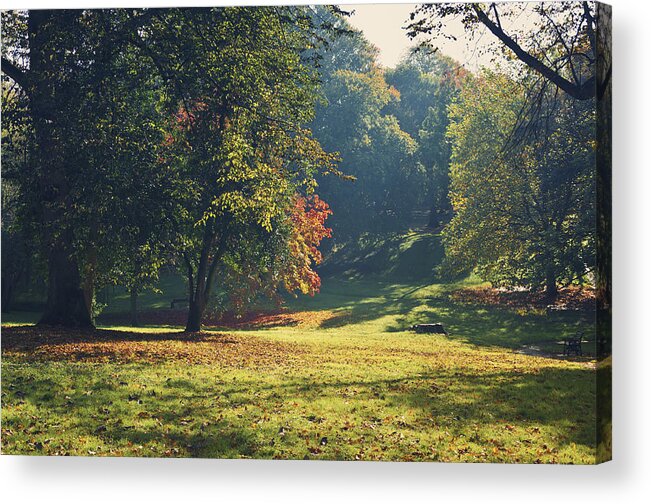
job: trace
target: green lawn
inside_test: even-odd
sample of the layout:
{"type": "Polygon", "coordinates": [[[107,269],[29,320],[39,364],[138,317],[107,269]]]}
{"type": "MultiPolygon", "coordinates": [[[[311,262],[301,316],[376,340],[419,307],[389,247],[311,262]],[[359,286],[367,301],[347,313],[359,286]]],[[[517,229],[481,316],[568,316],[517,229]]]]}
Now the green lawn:
{"type": "MultiPolygon", "coordinates": [[[[168,328],[140,328],[116,327],[93,335],[61,332],[45,339],[35,328],[3,327],[2,392],[2,452],[8,454],[40,454],[283,458],[495,462],[594,463],[596,450],[594,362],[537,357],[513,352],[524,344],[558,341],[581,327],[589,334],[592,322],[576,313],[546,315],[518,314],[511,310],[456,304],[449,299],[450,291],[476,282],[472,279],[454,284],[403,284],[367,277],[355,279],[325,278],[321,295],[291,300],[288,313],[264,318],[246,328],[211,328],[201,335],[188,338],[168,328]],[[406,329],[416,322],[443,322],[450,336],[414,334],[406,329]]],[[[28,321],[23,317],[3,318],[3,323],[28,321]]]]}

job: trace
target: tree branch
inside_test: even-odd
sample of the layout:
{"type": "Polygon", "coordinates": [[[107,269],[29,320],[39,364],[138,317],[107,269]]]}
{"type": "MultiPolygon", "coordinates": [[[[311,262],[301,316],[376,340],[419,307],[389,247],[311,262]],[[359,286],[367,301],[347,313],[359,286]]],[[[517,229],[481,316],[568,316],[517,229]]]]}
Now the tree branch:
{"type": "Polygon", "coordinates": [[[205,289],[205,299],[207,300],[209,297],[211,292],[215,274],[221,258],[222,254],[223,247],[221,241],[218,249],[214,255],[207,275],[205,289]]]}
{"type": "Polygon", "coordinates": [[[15,82],[26,92],[28,91],[28,74],[24,71],[20,69],[5,57],[2,57],[0,67],[1,71],[11,78],[15,82]]]}
{"type": "Polygon", "coordinates": [[[508,35],[496,24],[488,17],[478,4],[472,4],[479,21],[483,24],[510,49],[513,51],[520,60],[552,82],[569,95],[578,100],[586,100],[595,96],[595,80],[594,75],[583,83],[573,83],[566,79],[522,48],[517,42],[508,35]]]}

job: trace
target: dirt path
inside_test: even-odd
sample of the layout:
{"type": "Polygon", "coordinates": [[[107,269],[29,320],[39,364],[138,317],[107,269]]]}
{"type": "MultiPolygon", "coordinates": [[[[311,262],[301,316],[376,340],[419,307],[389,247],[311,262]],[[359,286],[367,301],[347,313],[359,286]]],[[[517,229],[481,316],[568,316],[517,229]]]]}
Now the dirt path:
{"type": "MultiPolygon", "coordinates": [[[[548,358],[560,360],[585,363],[591,367],[595,367],[595,357],[591,355],[575,356],[571,356],[563,355],[562,351],[556,352],[552,352],[544,350],[540,347],[540,343],[525,345],[513,352],[523,355],[548,358]]],[[[546,341],[541,343],[547,343],[546,341]]]]}

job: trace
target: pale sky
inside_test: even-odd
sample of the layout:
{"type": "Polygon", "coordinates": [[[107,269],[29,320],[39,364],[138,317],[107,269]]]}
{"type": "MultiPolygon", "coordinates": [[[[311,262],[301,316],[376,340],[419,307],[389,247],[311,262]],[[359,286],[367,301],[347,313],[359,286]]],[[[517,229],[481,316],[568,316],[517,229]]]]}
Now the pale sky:
{"type": "MultiPolygon", "coordinates": [[[[380,49],[379,60],[382,65],[388,67],[395,67],[400,60],[402,55],[416,42],[409,39],[403,27],[407,25],[410,14],[418,4],[391,3],[393,4],[338,4],[345,10],[355,10],[354,14],[347,18],[351,25],[363,31],[368,40],[380,49]]],[[[472,42],[468,44],[468,38],[460,22],[454,19],[448,19],[446,27],[446,32],[457,37],[456,41],[440,39],[436,42],[440,51],[470,69],[475,70],[482,66],[491,66],[490,57],[487,55],[479,56],[477,49],[495,41],[494,37],[482,27],[477,27],[478,32],[472,42]]]]}
{"type": "Polygon", "coordinates": [[[414,8],[416,4],[339,4],[343,10],[355,10],[354,14],[348,18],[350,24],[361,30],[369,41],[380,49],[379,59],[381,64],[388,67],[394,67],[398,62],[403,54],[413,43],[407,36],[406,31],[400,28],[405,25],[410,13],[414,8]]]}

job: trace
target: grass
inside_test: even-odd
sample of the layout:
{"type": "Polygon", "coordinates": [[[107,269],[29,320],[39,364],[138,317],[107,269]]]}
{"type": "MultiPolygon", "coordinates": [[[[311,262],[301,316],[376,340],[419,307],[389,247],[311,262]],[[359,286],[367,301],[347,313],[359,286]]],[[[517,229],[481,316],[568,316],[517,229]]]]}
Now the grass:
{"type": "MultiPolygon", "coordinates": [[[[594,463],[596,459],[596,373],[593,360],[534,356],[513,352],[524,345],[541,343],[550,347],[579,328],[591,333],[595,322],[575,312],[546,315],[456,303],[449,295],[458,289],[480,283],[475,277],[447,284],[425,282],[395,274],[419,258],[408,251],[422,239],[408,234],[387,274],[363,273],[338,257],[340,274],[325,277],[320,295],[290,300],[287,312],[231,327],[212,327],[196,337],[182,334],[179,327],[105,327],[97,332],[46,331],[30,326],[35,314],[21,313],[3,317],[2,375],[2,451],[6,454],[372,460],[473,462],[594,463]],[[417,322],[443,322],[450,335],[417,335],[407,329],[417,322]]],[[[160,295],[143,296],[141,306],[163,309],[176,294],[179,282],[171,278],[160,295]]],[[[117,294],[109,310],[126,309],[128,298],[117,294]]]]}
{"type": "Polygon", "coordinates": [[[356,239],[338,245],[333,252],[326,254],[321,270],[325,276],[339,276],[343,274],[358,279],[371,275],[392,281],[419,280],[425,278],[435,278],[438,272],[437,268],[442,260],[444,252],[439,235],[431,232],[421,231],[410,231],[406,233],[393,233],[376,235],[372,234],[365,234],[356,239]]]}

